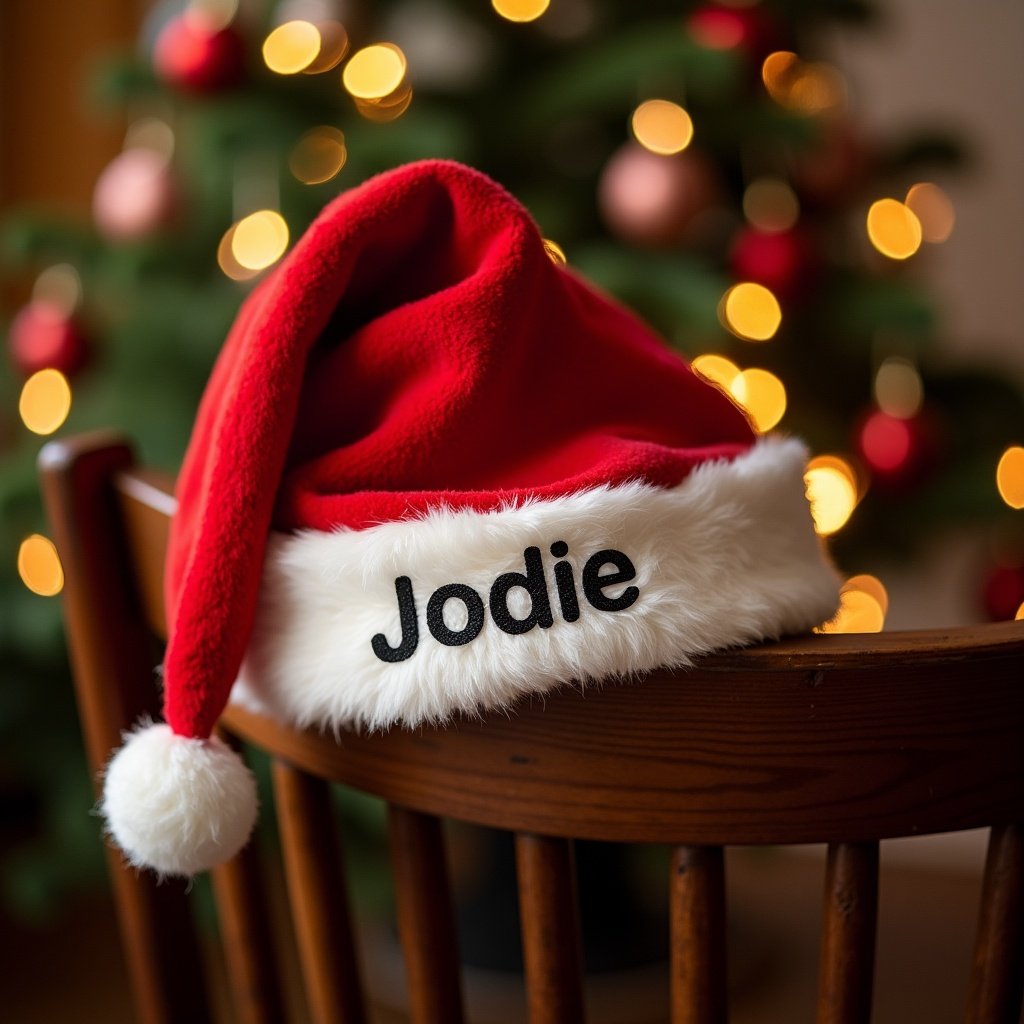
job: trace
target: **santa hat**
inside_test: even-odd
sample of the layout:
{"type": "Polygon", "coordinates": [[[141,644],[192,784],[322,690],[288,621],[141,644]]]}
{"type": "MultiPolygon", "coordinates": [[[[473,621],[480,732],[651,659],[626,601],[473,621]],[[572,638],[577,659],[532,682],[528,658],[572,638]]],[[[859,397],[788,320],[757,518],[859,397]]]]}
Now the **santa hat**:
{"type": "Polygon", "coordinates": [[[457,164],[426,161],[379,176],[335,200],[242,308],[207,387],[179,481],[167,566],[168,645],[164,667],[166,722],[133,732],[108,767],[103,807],[112,835],[134,863],[172,874],[192,874],[230,857],[245,843],[256,816],[255,784],[241,760],[211,733],[230,697],[295,725],[379,729],[477,714],[572,680],[582,683],[688,663],[698,654],[813,627],[835,611],[838,583],[814,532],[804,491],[805,449],[795,439],[756,438],[744,415],[722,392],[698,376],[635,317],[550,258],[525,208],[487,177],[457,164]]]}

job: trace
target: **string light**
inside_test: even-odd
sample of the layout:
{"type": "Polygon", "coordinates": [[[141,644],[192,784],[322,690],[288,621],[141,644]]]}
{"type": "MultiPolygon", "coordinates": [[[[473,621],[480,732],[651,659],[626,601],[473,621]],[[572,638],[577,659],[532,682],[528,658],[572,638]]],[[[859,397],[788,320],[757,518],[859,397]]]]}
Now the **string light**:
{"type": "Polygon", "coordinates": [[[397,91],[404,81],[407,69],[406,59],[400,48],[391,43],[382,43],[363,48],[354,54],[345,67],[342,78],[345,89],[357,100],[380,100],[390,96],[397,91]]]}
{"type": "Polygon", "coordinates": [[[673,102],[661,99],[651,99],[640,104],[633,113],[631,120],[632,130],[638,142],[651,152],[661,155],[672,155],[683,151],[693,139],[693,126],[691,118],[684,108],[673,102]]]}
{"type": "Polygon", "coordinates": [[[1012,446],[1007,449],[1000,458],[997,468],[996,475],[997,487],[1002,500],[1013,509],[1024,509],[1024,447],[1012,446]]]}
{"type": "Polygon", "coordinates": [[[410,106],[413,98],[413,89],[406,83],[395,92],[383,99],[377,100],[368,100],[356,99],[355,104],[358,111],[365,119],[379,123],[384,123],[393,121],[402,115],[410,106]]]}
{"type": "Polygon", "coordinates": [[[562,247],[556,242],[550,239],[542,239],[543,246],[548,256],[555,265],[567,265],[567,257],[562,247]]]}
{"type": "Polygon", "coordinates": [[[697,357],[692,361],[691,366],[693,370],[731,395],[731,386],[740,373],[739,367],[729,359],[716,354],[705,354],[697,357]]]}
{"type": "Polygon", "coordinates": [[[884,628],[885,612],[877,600],[872,594],[859,589],[843,589],[840,595],[840,605],[835,617],[814,631],[822,633],[872,633],[879,632],[884,628]]]}
{"type": "Polygon", "coordinates": [[[70,411],[72,398],[70,385],[64,375],[56,369],[46,368],[35,373],[24,383],[19,400],[19,413],[24,424],[30,431],[42,435],[53,434],[65,421],[70,411]]]}
{"type": "Polygon", "coordinates": [[[347,159],[347,151],[343,133],[336,128],[329,126],[318,126],[303,134],[289,156],[289,168],[294,177],[305,184],[319,184],[330,180],[336,176],[344,166],[347,159]]]}
{"type": "Polygon", "coordinates": [[[770,233],[778,233],[787,231],[795,225],[799,217],[799,203],[796,195],[792,189],[785,181],[775,178],[761,178],[754,181],[745,189],[743,197],[743,211],[748,222],[759,230],[770,233]]]}
{"type": "Polygon", "coordinates": [[[820,62],[806,62],[790,51],[776,51],[767,56],[762,65],[762,79],[766,89],[773,100],[788,109],[808,115],[825,113],[842,107],[846,101],[846,87],[841,75],[830,65],[820,62]]]}
{"type": "Polygon", "coordinates": [[[781,380],[767,370],[756,368],[749,368],[737,374],[729,386],[729,390],[737,402],[748,414],[759,434],[767,432],[781,420],[786,410],[787,402],[785,388],[781,380]]]}
{"type": "Polygon", "coordinates": [[[550,0],[492,0],[492,7],[499,15],[509,21],[523,23],[534,21],[543,15],[550,5],[550,0]]]}
{"type": "Polygon", "coordinates": [[[781,324],[782,314],[778,301],[768,288],[754,282],[744,282],[732,286],[725,294],[719,310],[720,319],[727,328],[742,339],[752,341],[766,341],[773,337],[781,324]]]}
{"type": "Polygon", "coordinates": [[[305,20],[294,20],[278,26],[265,39],[262,48],[262,53],[265,64],[273,72],[283,75],[295,75],[307,69],[319,56],[321,48],[321,37],[317,26],[305,20]]]}
{"type": "Polygon", "coordinates": [[[269,209],[255,212],[245,217],[235,225],[230,242],[231,254],[241,267],[253,271],[261,271],[274,263],[284,254],[290,237],[287,224],[281,214],[269,209]]]}
{"type": "Polygon", "coordinates": [[[340,22],[334,21],[317,22],[316,28],[319,34],[319,53],[308,66],[302,69],[304,74],[311,75],[323,73],[334,69],[344,59],[349,47],[349,37],[344,27],[340,22]]]}
{"type": "Polygon", "coordinates": [[[870,595],[878,604],[884,615],[888,613],[889,599],[887,591],[883,583],[876,577],[870,574],[859,574],[849,578],[841,588],[842,592],[859,591],[870,595]]]}
{"type": "Polygon", "coordinates": [[[910,419],[919,412],[923,402],[923,383],[919,373],[913,363],[906,359],[898,357],[889,357],[882,362],[875,376],[874,391],[876,402],[880,409],[888,415],[903,419],[910,419]]]}
{"type": "Polygon", "coordinates": [[[232,247],[236,226],[232,225],[222,237],[218,246],[217,261],[222,272],[229,278],[236,281],[246,281],[258,276],[260,270],[253,270],[242,266],[234,257],[232,247]]]}
{"type": "Polygon", "coordinates": [[[887,257],[898,260],[905,260],[918,251],[922,241],[922,230],[920,221],[909,207],[895,199],[885,198],[873,203],[868,211],[866,223],[868,237],[875,249],[887,257]]]}
{"type": "Polygon", "coordinates": [[[1015,621],[1024,620],[1024,602],[1022,602],[1015,615],[1015,621]]]}
{"type": "Polygon", "coordinates": [[[950,237],[955,223],[955,212],[952,202],[944,191],[937,184],[924,182],[913,185],[908,191],[905,201],[906,206],[915,214],[921,225],[923,240],[930,243],[942,243],[950,237]]]}
{"type": "Polygon", "coordinates": [[[64,587],[64,572],[54,544],[47,538],[38,534],[32,534],[20,543],[17,559],[17,570],[24,585],[35,594],[48,597],[58,595],[64,587]]]}
{"type": "Polygon", "coordinates": [[[816,531],[823,536],[829,536],[843,527],[856,507],[858,499],[857,477],[851,465],[837,456],[819,456],[809,461],[805,476],[805,484],[816,531]]]}

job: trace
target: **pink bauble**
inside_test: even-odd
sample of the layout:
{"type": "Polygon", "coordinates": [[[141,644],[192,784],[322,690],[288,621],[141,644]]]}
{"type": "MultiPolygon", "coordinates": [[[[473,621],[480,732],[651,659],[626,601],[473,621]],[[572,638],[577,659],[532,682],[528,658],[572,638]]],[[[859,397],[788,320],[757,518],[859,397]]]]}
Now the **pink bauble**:
{"type": "Polygon", "coordinates": [[[132,148],[124,151],[105,168],[97,181],[93,195],[93,215],[98,228],[107,237],[114,240],[133,240],[147,235],[167,225],[173,217],[177,203],[177,193],[166,157],[154,150],[143,148],[132,148]]]}
{"type": "Polygon", "coordinates": [[[66,376],[73,376],[88,361],[89,347],[86,337],[73,317],[68,316],[64,310],[47,301],[38,299],[30,302],[17,313],[11,323],[8,335],[9,354],[16,369],[26,377],[46,368],[57,369],[66,376]]]}
{"type": "Polygon", "coordinates": [[[678,244],[684,239],[696,216],[712,207],[718,198],[717,180],[710,162],[700,153],[690,150],[674,156],[655,155],[637,144],[627,144],[614,154],[603,171],[598,190],[599,206],[604,219],[613,232],[624,240],[642,246],[670,246],[678,244]]]}
{"type": "Polygon", "coordinates": [[[154,67],[160,78],[173,87],[186,91],[205,94],[218,92],[236,86],[244,75],[245,54],[244,43],[236,30],[229,26],[219,27],[200,11],[188,10],[167,23],[156,39],[153,56],[154,67]]]}

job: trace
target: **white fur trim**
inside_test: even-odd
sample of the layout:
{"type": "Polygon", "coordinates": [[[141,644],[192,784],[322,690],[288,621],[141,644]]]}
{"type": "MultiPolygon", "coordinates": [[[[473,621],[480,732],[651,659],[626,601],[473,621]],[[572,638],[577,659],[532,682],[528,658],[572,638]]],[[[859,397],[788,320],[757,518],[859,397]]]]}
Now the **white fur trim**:
{"type": "Polygon", "coordinates": [[[125,736],[125,743],[114,755],[106,771],[101,809],[107,821],[108,831],[134,866],[152,868],[161,874],[191,876],[232,858],[246,843],[256,820],[258,802],[254,777],[237,754],[218,739],[199,740],[175,735],[167,724],[145,725],[125,736]]]}
{"type": "MultiPolygon", "coordinates": [[[[767,437],[736,459],[701,465],[673,490],[637,483],[595,489],[552,500],[534,500],[492,512],[439,509],[421,517],[360,530],[271,537],[256,625],[234,698],[294,724],[379,728],[398,722],[410,725],[508,705],[523,695],[543,692],[569,680],[584,682],[666,666],[687,665],[698,654],[808,629],[832,616],[838,603],[838,581],[812,525],[803,479],[807,453],[801,442],[767,437]],[[542,551],[555,625],[512,636],[499,629],[488,611],[481,634],[464,646],[443,646],[426,627],[426,604],[433,590],[448,583],[468,584],[486,601],[490,586],[501,572],[524,572],[524,549],[535,544],[542,551]],[[628,610],[599,612],[584,599],[579,577],[588,557],[607,547],[626,553],[636,568],[639,597],[628,610]],[[395,589],[399,575],[412,579],[418,612],[419,647],[407,660],[390,663],[377,659],[370,638],[382,632],[396,647],[401,634],[395,589]],[[580,619],[569,623],[560,617],[549,547],[558,540],[567,542],[580,600],[580,619]]],[[[464,626],[464,605],[454,600],[447,615],[463,614],[449,629],[464,626]]]]}

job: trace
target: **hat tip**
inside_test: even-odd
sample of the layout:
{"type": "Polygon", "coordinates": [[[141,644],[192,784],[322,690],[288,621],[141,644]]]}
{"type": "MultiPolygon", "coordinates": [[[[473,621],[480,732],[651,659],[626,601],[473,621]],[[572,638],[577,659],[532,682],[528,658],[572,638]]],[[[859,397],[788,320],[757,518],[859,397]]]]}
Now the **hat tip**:
{"type": "Polygon", "coordinates": [[[106,770],[101,808],[110,835],[133,865],[152,869],[161,875],[191,876],[231,859],[246,843],[256,822],[258,803],[255,779],[238,754],[218,738],[198,739],[176,735],[167,724],[145,724],[127,736],[124,744],[114,755],[106,770]]]}

